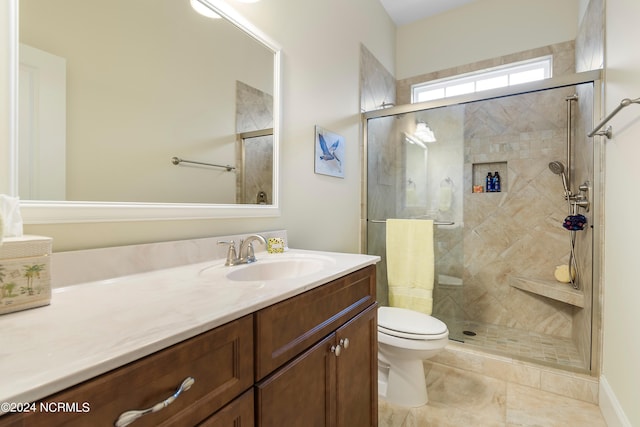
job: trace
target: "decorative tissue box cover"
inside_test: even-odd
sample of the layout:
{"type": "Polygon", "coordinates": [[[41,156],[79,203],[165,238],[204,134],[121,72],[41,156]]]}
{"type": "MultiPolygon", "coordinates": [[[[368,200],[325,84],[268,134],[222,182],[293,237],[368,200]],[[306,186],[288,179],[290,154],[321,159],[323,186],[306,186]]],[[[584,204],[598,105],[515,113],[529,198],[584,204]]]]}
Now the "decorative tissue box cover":
{"type": "Polygon", "coordinates": [[[21,237],[13,237],[5,238],[0,246],[0,314],[4,314],[50,304],[51,298],[50,257],[52,246],[52,239],[48,237],[26,235],[21,237]]]}

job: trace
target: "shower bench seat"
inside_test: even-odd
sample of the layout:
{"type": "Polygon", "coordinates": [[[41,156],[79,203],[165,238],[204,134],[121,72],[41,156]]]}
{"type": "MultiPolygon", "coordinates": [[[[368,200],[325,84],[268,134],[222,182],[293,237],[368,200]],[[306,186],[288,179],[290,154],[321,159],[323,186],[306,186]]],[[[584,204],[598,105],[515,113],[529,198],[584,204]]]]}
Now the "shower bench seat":
{"type": "Polygon", "coordinates": [[[583,308],[585,307],[584,295],[582,291],[574,289],[569,284],[565,284],[554,281],[527,278],[518,276],[512,276],[510,285],[515,288],[542,296],[571,305],[576,307],[583,308]]]}

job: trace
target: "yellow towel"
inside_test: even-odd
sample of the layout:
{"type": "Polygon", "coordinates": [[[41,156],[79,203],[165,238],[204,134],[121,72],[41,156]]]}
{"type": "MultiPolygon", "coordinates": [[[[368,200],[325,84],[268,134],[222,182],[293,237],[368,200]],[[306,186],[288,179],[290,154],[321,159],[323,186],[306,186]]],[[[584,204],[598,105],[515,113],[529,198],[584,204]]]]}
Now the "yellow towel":
{"type": "Polygon", "coordinates": [[[386,223],[386,251],[387,275],[389,290],[389,302],[390,306],[410,309],[431,315],[433,302],[432,294],[434,282],[434,261],[433,220],[388,219],[386,223]]]}

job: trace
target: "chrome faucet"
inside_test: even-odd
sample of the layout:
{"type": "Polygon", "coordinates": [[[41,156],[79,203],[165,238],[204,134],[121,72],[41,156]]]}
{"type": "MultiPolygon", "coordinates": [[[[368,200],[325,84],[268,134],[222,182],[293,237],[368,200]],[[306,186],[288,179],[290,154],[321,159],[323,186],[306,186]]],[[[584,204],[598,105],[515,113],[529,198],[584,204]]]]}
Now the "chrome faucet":
{"type": "Polygon", "coordinates": [[[246,239],[240,241],[239,256],[240,263],[251,263],[257,261],[254,252],[253,241],[258,241],[265,246],[267,243],[264,237],[258,234],[248,236],[246,239]]]}
{"type": "Polygon", "coordinates": [[[257,240],[264,245],[266,245],[266,241],[264,237],[258,234],[248,236],[245,240],[240,240],[239,250],[237,252],[235,244],[234,240],[228,241],[218,241],[218,245],[228,245],[229,248],[226,256],[225,266],[231,266],[250,263],[257,261],[254,251],[253,242],[257,240]]]}

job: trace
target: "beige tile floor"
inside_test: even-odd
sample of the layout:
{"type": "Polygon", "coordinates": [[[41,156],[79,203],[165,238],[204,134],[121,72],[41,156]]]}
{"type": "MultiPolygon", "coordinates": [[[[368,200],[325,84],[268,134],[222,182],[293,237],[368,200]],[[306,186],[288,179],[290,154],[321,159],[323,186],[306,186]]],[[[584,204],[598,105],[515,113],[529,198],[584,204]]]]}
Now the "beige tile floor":
{"type": "Polygon", "coordinates": [[[446,322],[450,332],[450,339],[454,339],[487,351],[510,356],[551,366],[563,367],[579,371],[587,371],[587,367],[576,346],[571,339],[558,337],[496,325],[470,321],[459,321],[451,320],[446,322]],[[467,336],[462,333],[466,330],[475,332],[476,336],[467,336]]]}
{"type": "Polygon", "coordinates": [[[405,408],[392,405],[382,400],[379,401],[379,427],[523,427],[607,427],[597,405],[565,397],[560,395],[436,363],[432,364],[427,361],[425,365],[429,402],[424,406],[417,408],[405,408]]]}

